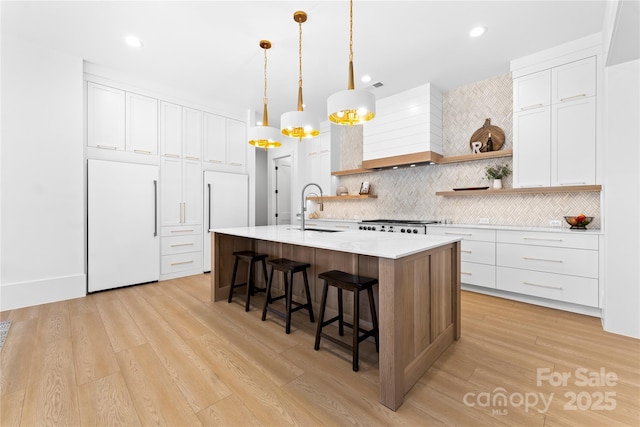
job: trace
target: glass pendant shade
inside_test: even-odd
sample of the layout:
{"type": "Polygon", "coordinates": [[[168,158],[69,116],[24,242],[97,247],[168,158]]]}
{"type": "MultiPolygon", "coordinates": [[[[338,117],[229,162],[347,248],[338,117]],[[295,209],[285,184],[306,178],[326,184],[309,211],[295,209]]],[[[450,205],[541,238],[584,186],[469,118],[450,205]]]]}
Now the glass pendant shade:
{"type": "Polygon", "coordinates": [[[307,21],[307,14],[301,10],[294,12],[294,21],[299,24],[299,71],[298,94],[298,102],[296,111],[292,111],[282,114],[280,122],[281,128],[281,133],[286,136],[299,139],[315,137],[320,134],[320,128],[319,121],[313,113],[304,111],[303,105],[302,86],[302,23],[307,21]]]}
{"type": "Polygon", "coordinates": [[[351,126],[364,123],[374,118],[376,113],[375,96],[372,92],[354,89],[353,54],[353,0],[350,0],[350,28],[349,51],[348,88],[346,90],[335,93],[328,98],[327,103],[328,118],[330,122],[342,125],[347,125],[351,126]]]}

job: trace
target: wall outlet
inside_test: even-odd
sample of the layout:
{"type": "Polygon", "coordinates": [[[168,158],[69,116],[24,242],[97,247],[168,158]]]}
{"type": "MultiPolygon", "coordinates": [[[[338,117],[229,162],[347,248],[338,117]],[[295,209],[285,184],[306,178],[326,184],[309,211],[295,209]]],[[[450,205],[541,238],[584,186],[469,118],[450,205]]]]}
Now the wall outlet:
{"type": "Polygon", "coordinates": [[[479,224],[488,224],[490,223],[489,218],[480,218],[479,220],[479,224]]]}
{"type": "Polygon", "coordinates": [[[561,220],[550,220],[549,223],[550,226],[553,227],[561,227],[562,225],[562,224],[561,220]]]}

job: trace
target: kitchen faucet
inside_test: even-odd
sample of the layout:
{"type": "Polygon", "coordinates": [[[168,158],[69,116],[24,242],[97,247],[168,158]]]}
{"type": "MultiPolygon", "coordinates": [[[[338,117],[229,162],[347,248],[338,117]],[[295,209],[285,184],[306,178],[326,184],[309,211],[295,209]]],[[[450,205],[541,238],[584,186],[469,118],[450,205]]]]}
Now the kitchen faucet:
{"type": "Polygon", "coordinates": [[[305,213],[306,209],[305,196],[305,190],[310,186],[315,186],[319,189],[320,193],[320,208],[321,212],[323,209],[322,188],[318,184],[314,183],[308,183],[303,187],[301,197],[301,231],[305,231],[305,213]]]}

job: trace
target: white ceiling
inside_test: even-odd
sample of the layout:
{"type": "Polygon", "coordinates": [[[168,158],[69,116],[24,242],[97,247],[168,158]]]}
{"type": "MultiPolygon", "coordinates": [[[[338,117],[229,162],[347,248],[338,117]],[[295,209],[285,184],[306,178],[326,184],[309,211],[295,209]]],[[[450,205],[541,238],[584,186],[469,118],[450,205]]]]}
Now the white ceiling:
{"type": "MultiPolygon", "coordinates": [[[[323,120],[326,115],[326,97],[347,86],[349,1],[339,1],[140,1],[49,1],[39,2],[2,0],[2,34],[16,36],[82,57],[87,61],[147,79],[150,83],[167,85],[225,104],[262,111],[263,53],[258,44],[261,39],[269,39],[273,45],[268,54],[270,124],[278,127],[280,114],[296,108],[298,68],[298,26],[291,17],[296,10],[305,10],[310,17],[303,27],[303,76],[306,110],[316,112],[323,120]],[[143,41],[144,47],[135,51],[123,43],[123,36],[136,33],[143,41]]],[[[357,89],[366,86],[358,80],[365,73],[385,85],[373,90],[378,98],[430,82],[444,91],[508,72],[510,60],[601,31],[606,1],[451,1],[378,1],[354,0],[354,63],[357,89]],[[484,36],[474,39],[468,36],[469,30],[478,24],[489,28],[484,36]]]]}

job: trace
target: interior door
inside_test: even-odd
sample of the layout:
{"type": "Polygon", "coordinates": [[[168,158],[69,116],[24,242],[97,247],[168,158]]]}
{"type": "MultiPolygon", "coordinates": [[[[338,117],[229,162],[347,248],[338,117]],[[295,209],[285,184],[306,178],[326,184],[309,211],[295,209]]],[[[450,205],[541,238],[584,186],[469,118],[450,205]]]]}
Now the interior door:
{"type": "Polygon", "coordinates": [[[274,194],[275,200],[275,224],[291,224],[292,217],[291,188],[292,171],[291,156],[285,156],[285,157],[274,159],[275,165],[275,190],[274,194]]]}
{"type": "Polygon", "coordinates": [[[220,228],[241,227],[248,226],[249,216],[248,206],[249,188],[248,175],[218,172],[204,171],[204,222],[203,262],[204,272],[211,272],[211,229],[220,228]]]}
{"type": "Polygon", "coordinates": [[[91,292],[124,286],[155,281],[159,279],[160,265],[158,222],[158,182],[159,172],[157,166],[89,159],[88,164],[88,291],[91,292]]]}

